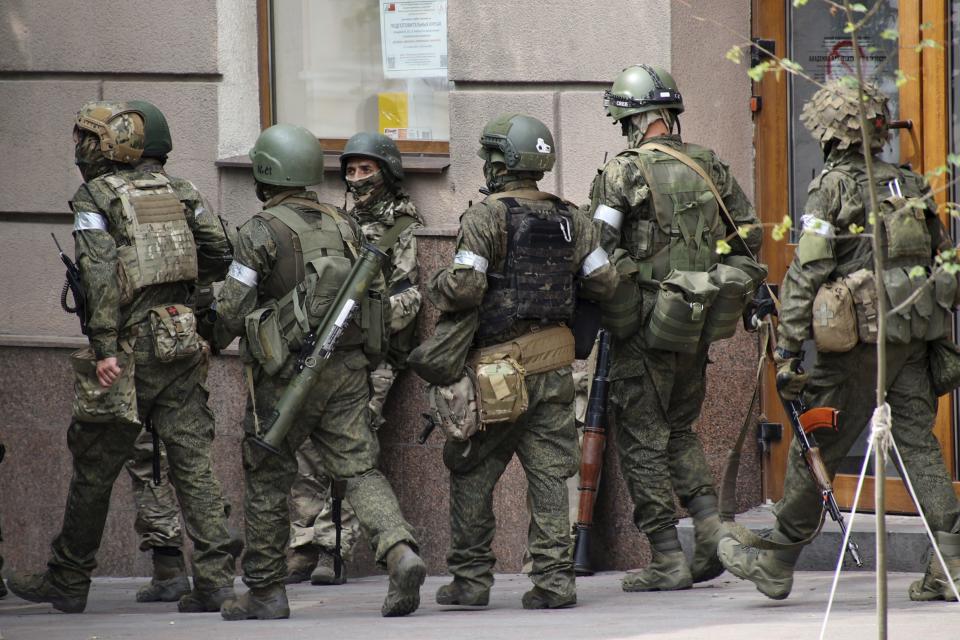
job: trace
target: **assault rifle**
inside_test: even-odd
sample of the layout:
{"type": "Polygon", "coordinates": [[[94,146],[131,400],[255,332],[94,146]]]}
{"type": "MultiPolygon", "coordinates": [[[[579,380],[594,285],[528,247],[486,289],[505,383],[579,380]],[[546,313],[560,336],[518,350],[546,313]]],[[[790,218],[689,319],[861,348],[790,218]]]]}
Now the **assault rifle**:
{"type": "Polygon", "coordinates": [[[383,260],[388,256],[373,244],[365,244],[360,254],[333,302],[320,323],[307,337],[298,364],[298,373],[290,382],[266,422],[263,430],[253,438],[253,442],[273,453],[279,454],[279,448],[292,427],[295,419],[336,347],[352,316],[357,312],[375,279],[381,272],[383,260]]]}
{"type": "Polygon", "coordinates": [[[333,556],[334,564],[334,576],[332,584],[344,584],[346,581],[343,568],[342,543],[342,504],[346,489],[346,480],[332,479],[331,484],[331,515],[333,523],[335,527],[335,544],[333,556]]]}
{"type": "Polygon", "coordinates": [[[610,363],[610,335],[608,331],[601,329],[598,336],[597,360],[589,395],[581,451],[578,516],[575,526],[574,571],[577,576],[588,576],[594,573],[589,557],[590,535],[594,520],[595,503],[602,469],[606,438],[607,406],[610,363]]]}
{"type": "Polygon", "coordinates": [[[81,275],[78,267],[69,256],[64,253],[55,235],[51,233],[61,260],[66,267],[65,282],[61,291],[60,300],[62,308],[65,312],[77,314],[80,322],[81,331],[85,336],[87,332],[86,298],[81,279],[81,275]],[[67,297],[68,292],[72,293],[73,306],[68,304],[67,297]]]}

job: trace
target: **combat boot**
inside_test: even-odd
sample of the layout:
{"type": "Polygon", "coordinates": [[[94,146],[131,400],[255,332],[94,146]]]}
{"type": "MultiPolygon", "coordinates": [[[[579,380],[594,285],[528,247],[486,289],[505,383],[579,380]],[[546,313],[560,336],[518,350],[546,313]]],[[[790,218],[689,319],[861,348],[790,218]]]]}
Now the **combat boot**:
{"type": "MultiPolygon", "coordinates": [[[[786,550],[764,550],[744,545],[732,537],[723,537],[718,546],[718,556],[725,568],[739,578],[753,582],[758,590],[769,598],[777,600],[785,599],[792,589],[794,568],[802,548],[786,550]]],[[[768,536],[771,541],[783,543],[794,542],[775,528],[768,536]]]]}
{"type": "Polygon", "coordinates": [[[175,554],[160,552],[158,548],[154,548],[152,559],[153,565],[153,574],[149,584],[139,589],[136,595],[137,602],[174,602],[190,592],[191,588],[186,572],[184,557],[178,548],[175,554]]]}
{"type": "Polygon", "coordinates": [[[724,568],[717,555],[717,546],[723,535],[722,525],[718,513],[718,504],[717,497],[712,495],[703,495],[692,499],[688,505],[688,510],[693,520],[695,533],[695,545],[692,563],[690,567],[693,583],[698,583],[712,580],[723,573],[724,568]]]}
{"type": "MultiPolygon", "coordinates": [[[[955,601],[956,597],[948,582],[941,565],[935,554],[932,553],[922,580],[911,583],[908,593],[911,600],[916,601],[923,601],[940,600],[955,601]]],[[[960,583],[960,534],[954,534],[942,532],[935,532],[935,539],[955,583],[960,583]]]]}
{"type": "Polygon", "coordinates": [[[220,611],[224,602],[236,596],[232,586],[226,586],[212,589],[194,589],[180,598],[178,605],[179,612],[184,613],[196,613],[215,612],[220,611]]]}
{"type": "Polygon", "coordinates": [[[426,575],[426,567],[423,561],[411,547],[406,542],[400,542],[392,547],[387,554],[387,564],[389,575],[389,587],[387,595],[382,606],[381,612],[384,617],[392,617],[405,616],[414,612],[419,607],[420,599],[420,587],[424,583],[426,575]]]}
{"type": "Polygon", "coordinates": [[[690,588],[693,582],[689,565],[680,545],[676,527],[648,534],[653,556],[649,565],[641,570],[629,573],[623,578],[622,589],[627,592],[681,590],[690,588]]]}
{"type": "Polygon", "coordinates": [[[316,567],[310,575],[310,581],[312,585],[319,586],[341,585],[347,582],[344,569],[344,564],[341,560],[341,575],[337,577],[335,571],[335,559],[333,554],[325,549],[321,549],[316,567]]]}
{"type": "Polygon", "coordinates": [[[285,619],[290,617],[290,609],[284,584],[275,584],[264,588],[252,588],[238,597],[231,598],[225,602],[220,610],[222,618],[229,621],[257,619],[263,620],[276,619],[285,619]]]}
{"type": "Polygon", "coordinates": [[[286,584],[293,584],[309,580],[311,577],[311,573],[317,565],[320,551],[319,547],[313,544],[309,544],[292,548],[288,553],[287,560],[287,575],[283,582],[286,584]]]}
{"type": "Polygon", "coordinates": [[[82,613],[85,609],[89,584],[72,592],[56,584],[49,571],[42,574],[21,574],[12,576],[7,582],[10,590],[17,596],[27,601],[41,603],[49,603],[56,609],[66,613],[82,613]]]}
{"type": "Polygon", "coordinates": [[[574,607],[577,603],[576,591],[566,594],[559,594],[542,589],[535,585],[531,590],[527,591],[522,597],[522,605],[524,609],[532,610],[541,609],[553,609],[574,607]]]}
{"type": "Polygon", "coordinates": [[[441,586],[437,591],[435,597],[437,604],[444,605],[477,606],[487,606],[489,602],[490,590],[487,588],[470,586],[467,582],[455,578],[450,584],[441,586]]]}

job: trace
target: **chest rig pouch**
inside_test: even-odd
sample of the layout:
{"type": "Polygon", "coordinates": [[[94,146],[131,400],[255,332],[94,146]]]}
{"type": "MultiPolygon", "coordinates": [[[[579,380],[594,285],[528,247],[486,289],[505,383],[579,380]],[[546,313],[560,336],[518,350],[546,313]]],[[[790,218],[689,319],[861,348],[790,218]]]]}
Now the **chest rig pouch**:
{"type": "Polygon", "coordinates": [[[121,304],[129,303],[140,289],[152,285],[194,280],[198,277],[197,249],[192,233],[186,219],[184,206],[164,175],[155,172],[151,178],[133,180],[120,175],[109,175],[103,179],[114,191],[121,204],[122,226],[115,235],[119,260],[117,264],[121,304]]]}
{"type": "Polygon", "coordinates": [[[506,332],[519,320],[533,320],[544,324],[571,321],[575,310],[575,288],[574,277],[576,270],[573,213],[567,204],[552,197],[551,207],[535,207],[514,197],[499,197],[500,201],[507,206],[507,247],[503,271],[487,274],[488,288],[481,306],[481,323],[476,335],[481,340],[506,332]]]}

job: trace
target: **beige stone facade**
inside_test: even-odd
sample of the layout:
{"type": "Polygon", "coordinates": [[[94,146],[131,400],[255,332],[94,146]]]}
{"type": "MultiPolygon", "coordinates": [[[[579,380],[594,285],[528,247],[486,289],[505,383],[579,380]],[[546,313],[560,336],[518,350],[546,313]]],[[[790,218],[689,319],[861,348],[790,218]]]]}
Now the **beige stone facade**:
{"type": "MultiPolygon", "coordinates": [[[[255,0],[148,0],[68,2],[13,0],[0,5],[0,239],[0,359],[0,433],[9,450],[0,471],[0,511],[5,539],[1,547],[10,569],[39,569],[60,521],[71,468],[65,442],[71,392],[66,360],[69,350],[83,343],[75,319],[59,310],[63,270],[48,234],[54,231],[68,248],[72,224],[67,201],[81,181],[73,164],[72,119],[81,103],[95,99],[148,99],[168,116],[175,143],[168,171],[192,179],[228,222],[237,226],[258,209],[249,168],[217,165],[217,161],[246,153],[260,130],[255,0]]],[[[723,53],[740,38],[689,16],[689,10],[668,0],[548,0],[542,1],[449,0],[450,166],[443,174],[412,174],[408,185],[429,226],[421,243],[424,277],[449,259],[457,217],[482,184],[476,141],[485,121],[499,112],[522,111],[540,118],[553,130],[559,150],[558,165],[541,186],[582,203],[599,164],[624,146],[618,131],[603,114],[601,95],[615,74],[628,63],[645,62],[672,68],[688,108],[682,119],[684,137],[719,150],[748,194],[753,184],[753,129],[749,109],[750,84],[742,68],[725,61],[723,53]]],[[[426,448],[415,444],[423,402],[421,382],[407,376],[387,408],[396,417],[381,431],[384,467],[400,497],[406,515],[418,529],[432,572],[442,572],[447,542],[447,478],[439,455],[440,435],[434,435],[426,448]]],[[[756,344],[745,334],[714,348],[710,398],[701,421],[701,431],[719,472],[726,437],[738,428],[747,404],[756,344]]],[[[219,357],[211,375],[212,399],[218,420],[216,469],[240,520],[243,490],[238,444],[245,395],[235,356],[219,357]]],[[[612,568],[629,568],[643,561],[644,544],[630,522],[631,504],[610,454],[598,522],[612,568]]],[[[109,575],[146,575],[149,562],[137,549],[128,483],[120,476],[100,557],[100,572],[109,575]]],[[[518,570],[527,527],[522,472],[512,464],[498,490],[496,502],[501,529],[495,544],[502,570],[518,570]]],[[[739,34],[750,34],[750,1],[712,0],[700,9],[739,34]]],[[[759,463],[750,455],[745,463],[740,498],[743,506],[760,500],[759,463]]],[[[322,195],[336,204],[344,200],[337,173],[330,173],[322,195]]],[[[361,555],[360,572],[372,570],[369,557],[361,555]]],[[[432,326],[432,309],[421,323],[432,326]]]]}

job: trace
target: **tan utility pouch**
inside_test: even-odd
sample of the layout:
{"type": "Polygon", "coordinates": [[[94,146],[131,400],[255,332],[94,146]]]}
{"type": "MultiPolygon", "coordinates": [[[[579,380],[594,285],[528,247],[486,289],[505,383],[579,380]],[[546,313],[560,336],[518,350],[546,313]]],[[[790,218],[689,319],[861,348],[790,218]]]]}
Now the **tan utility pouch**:
{"type": "Polygon", "coordinates": [[[813,314],[813,335],[817,350],[823,352],[845,352],[851,350],[859,341],[857,330],[857,320],[852,293],[842,279],[825,283],[818,291],[814,301],[813,314]]]}
{"type": "Polygon", "coordinates": [[[427,391],[430,408],[435,422],[447,439],[457,441],[466,441],[482,428],[476,398],[476,377],[474,371],[468,368],[460,380],[450,385],[429,385],[427,391]]]}
{"type": "Polygon", "coordinates": [[[148,312],[151,329],[153,334],[155,355],[162,362],[167,362],[191,356],[200,350],[202,338],[198,335],[196,317],[192,309],[182,304],[153,307],[148,312]]]}
{"type": "Polygon", "coordinates": [[[874,344],[877,342],[878,328],[878,303],[875,280],[873,272],[867,269],[861,269],[842,279],[852,295],[857,323],[857,332],[860,343],[874,344]]]}
{"type": "Polygon", "coordinates": [[[280,327],[279,314],[275,306],[271,305],[267,307],[256,310],[245,317],[245,327],[246,347],[248,352],[263,368],[268,375],[272,375],[278,372],[290,356],[290,352],[280,327]]]}
{"type": "Polygon", "coordinates": [[[94,423],[113,423],[117,422],[135,425],[139,425],[135,380],[135,361],[131,350],[122,350],[117,353],[117,362],[122,372],[114,384],[107,388],[101,387],[96,374],[96,357],[92,348],[88,347],[71,353],[70,359],[74,372],[75,395],[73,405],[73,418],[78,421],[94,423]]]}
{"type": "Polygon", "coordinates": [[[475,367],[477,403],[479,410],[481,430],[489,424],[504,422],[515,422],[528,409],[528,399],[524,368],[513,358],[508,357],[486,362],[481,362],[475,367]]]}
{"type": "Polygon", "coordinates": [[[572,364],[575,358],[575,341],[572,331],[565,326],[558,326],[532,331],[512,340],[473,351],[468,355],[468,364],[476,369],[481,362],[491,362],[499,359],[510,358],[521,364],[526,375],[538,374],[559,369],[572,364]]]}
{"type": "Polygon", "coordinates": [[[674,270],[661,282],[660,287],[650,320],[645,330],[645,337],[647,345],[652,348],[676,352],[695,353],[698,347],[708,311],[719,292],[718,287],[711,283],[708,272],[682,271],[674,270]]]}

